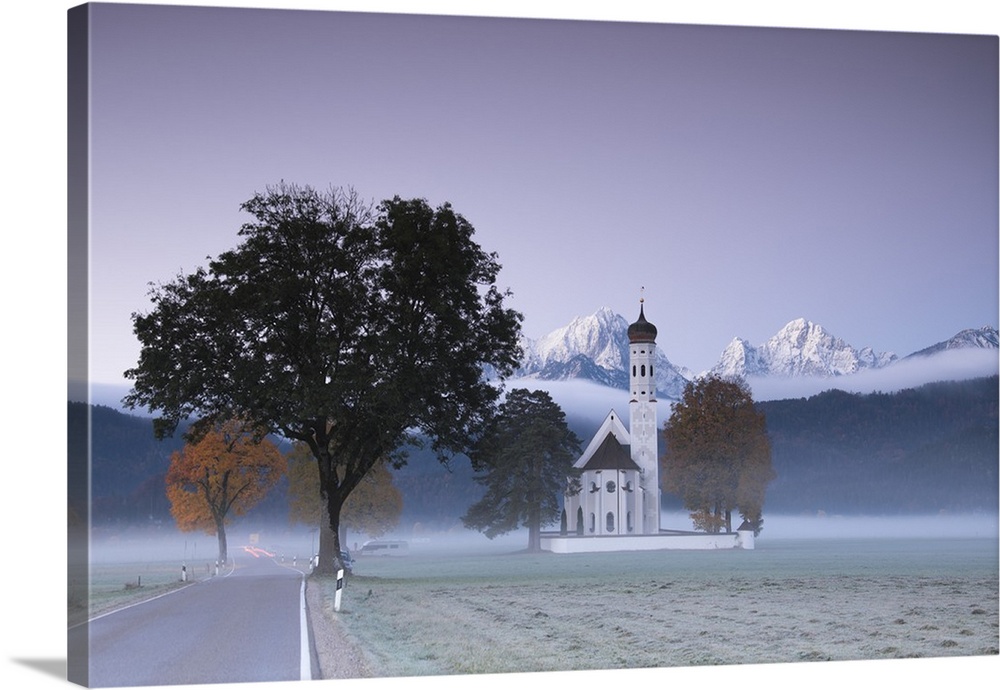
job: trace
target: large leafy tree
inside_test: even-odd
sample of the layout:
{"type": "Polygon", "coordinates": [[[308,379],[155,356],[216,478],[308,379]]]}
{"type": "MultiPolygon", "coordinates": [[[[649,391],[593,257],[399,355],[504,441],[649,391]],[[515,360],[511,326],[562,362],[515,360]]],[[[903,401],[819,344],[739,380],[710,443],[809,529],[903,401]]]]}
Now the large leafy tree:
{"type": "Polygon", "coordinates": [[[189,432],[195,436],[216,419],[237,416],[267,430],[307,445],[316,462],[330,529],[321,531],[320,571],[331,573],[341,565],[338,526],[345,500],[378,462],[405,463],[399,449],[416,437],[429,440],[441,459],[466,450],[494,410],[501,390],[482,375],[486,369],[505,377],[518,362],[520,314],[504,306],[507,293],[495,286],[500,264],[473,240],[474,227],[447,203],[433,209],[425,200],[392,198],[372,208],[352,193],[334,188],[326,192],[282,183],[255,195],[240,207],[253,218],[241,227],[242,244],[194,272],[152,289],[152,311],[133,315],[133,327],[141,345],[138,365],[125,374],[135,382],[125,404],[152,408],[158,415],[157,434],[170,435],[183,418],[197,418],[189,432]]]}
{"type": "MultiPolygon", "coordinates": [[[[345,501],[340,520],[340,540],[344,539],[347,529],[358,531],[373,537],[381,536],[397,525],[402,512],[403,500],[401,492],[394,484],[391,470],[386,463],[377,463],[345,501]]],[[[319,492],[319,477],[317,465],[308,446],[297,441],[288,457],[288,476],[289,516],[291,521],[313,526],[329,528],[329,521],[323,519],[324,505],[319,492]]]]}
{"type": "Polygon", "coordinates": [[[231,517],[243,515],[257,504],[277,482],[286,470],[286,459],[270,440],[249,432],[240,423],[230,420],[207,432],[196,442],[186,444],[182,450],[173,452],[166,476],[166,493],[170,503],[171,513],[181,531],[203,531],[218,536],[219,564],[227,563],[228,550],[225,526],[231,517]]]}
{"type": "Polygon", "coordinates": [[[529,532],[528,551],[539,551],[541,527],[555,522],[562,513],[558,498],[566,489],[567,478],[575,474],[572,466],[580,452],[580,441],[567,425],[563,411],[547,392],[512,389],[500,407],[500,411],[470,456],[474,469],[481,473],[475,479],[486,487],[485,495],[469,508],[462,520],[467,527],[481,531],[490,539],[526,526],[529,532]]]}
{"type": "Polygon", "coordinates": [[[749,388],[744,381],[711,375],[687,383],[679,402],[675,404],[664,430],[666,450],[661,459],[665,490],[681,497],[697,528],[710,532],[732,531],[732,513],[734,509],[759,532],[763,524],[762,511],[767,484],[775,477],[771,462],[771,451],[764,414],[755,408],[749,388]]]}

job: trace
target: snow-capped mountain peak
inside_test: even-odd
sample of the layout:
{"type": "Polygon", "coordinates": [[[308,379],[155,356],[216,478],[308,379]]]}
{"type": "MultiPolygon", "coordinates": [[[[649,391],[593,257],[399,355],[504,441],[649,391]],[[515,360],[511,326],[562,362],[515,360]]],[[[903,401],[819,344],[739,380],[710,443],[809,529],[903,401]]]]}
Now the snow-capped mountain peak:
{"type": "Polygon", "coordinates": [[[628,326],[628,321],[607,307],[603,307],[593,314],[575,318],[568,324],[553,331],[534,342],[534,349],[543,367],[551,361],[565,362],[580,354],[585,354],[599,367],[611,369],[625,368],[627,364],[627,356],[623,359],[621,344],[628,326]]]}
{"type": "MultiPolygon", "coordinates": [[[[629,321],[608,307],[602,307],[591,315],[574,318],[568,325],[556,329],[534,341],[526,338],[521,341],[524,354],[522,366],[516,376],[546,380],[587,379],[616,388],[627,389],[628,382],[629,343],[627,334],[629,321]]],[[[663,396],[675,399],[679,397],[687,380],[661,351],[657,349],[657,389],[663,396]]]]}
{"type": "MultiPolygon", "coordinates": [[[[808,319],[798,318],[787,323],[773,336],[757,346],[742,338],[734,338],[723,351],[717,364],[708,372],[723,376],[737,376],[759,380],[825,379],[885,368],[899,360],[894,353],[876,351],[870,347],[855,348],[808,319]]],[[[514,378],[550,381],[583,380],[622,390],[628,390],[629,320],[607,307],[603,307],[592,314],[578,317],[536,340],[522,337],[523,361],[514,378]]],[[[697,379],[699,375],[671,363],[661,348],[656,349],[657,392],[661,400],[679,400],[688,381],[697,379]]],[[[933,355],[941,351],[966,348],[998,348],[997,328],[987,327],[962,331],[953,337],[910,356],[933,355]]]]}
{"type": "Polygon", "coordinates": [[[820,325],[803,318],[798,318],[788,323],[773,336],[756,348],[744,340],[736,337],[724,351],[712,372],[724,376],[820,376],[825,377],[852,374],[864,369],[882,367],[897,359],[894,353],[877,353],[869,347],[856,349],[828,332],[820,325]]]}
{"type": "Polygon", "coordinates": [[[997,328],[988,325],[978,329],[964,329],[951,338],[911,354],[907,358],[912,357],[929,356],[947,350],[969,348],[994,349],[1000,347],[1000,340],[997,328]]]}

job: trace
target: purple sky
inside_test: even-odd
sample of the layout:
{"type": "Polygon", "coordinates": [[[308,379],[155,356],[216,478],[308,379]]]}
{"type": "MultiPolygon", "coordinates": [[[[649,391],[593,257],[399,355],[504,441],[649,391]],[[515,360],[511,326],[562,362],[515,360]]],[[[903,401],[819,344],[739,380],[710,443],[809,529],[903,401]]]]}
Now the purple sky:
{"type": "Polygon", "coordinates": [[[92,381],[114,384],[138,356],[128,315],[148,308],[147,283],[168,280],[238,243],[239,203],[279,179],[318,187],[353,186],[364,198],[424,197],[434,205],[448,201],[474,224],[480,244],[501,256],[501,285],[512,290],[528,336],[536,337],[605,305],[631,318],[644,285],[647,317],[659,328],[658,344],[675,364],[701,370],[710,367],[734,335],[759,344],[793,318],[806,317],[854,345],[908,354],[970,327],[998,324],[997,38],[989,36],[756,28],[530,19],[437,17],[279,10],[98,5],[93,13],[92,130],[92,381]]]}

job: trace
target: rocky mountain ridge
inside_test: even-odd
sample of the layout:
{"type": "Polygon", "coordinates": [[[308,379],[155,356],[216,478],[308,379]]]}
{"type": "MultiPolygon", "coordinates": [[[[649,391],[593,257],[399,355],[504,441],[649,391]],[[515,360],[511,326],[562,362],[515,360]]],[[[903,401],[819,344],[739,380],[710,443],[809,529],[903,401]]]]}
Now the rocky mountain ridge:
{"type": "MultiPolygon", "coordinates": [[[[536,340],[522,337],[521,344],[524,354],[521,366],[513,377],[551,381],[584,379],[615,388],[628,389],[629,343],[627,333],[629,322],[606,306],[591,315],[575,318],[569,323],[536,340]]],[[[658,347],[655,357],[657,392],[669,398],[678,398],[688,380],[658,347]]]]}
{"type": "Polygon", "coordinates": [[[756,348],[743,339],[736,338],[725,348],[718,362],[710,371],[721,376],[839,376],[857,373],[862,370],[880,368],[895,362],[898,358],[893,352],[876,352],[870,347],[857,349],[831,334],[820,325],[800,317],[788,323],[776,334],[756,348]]]}
{"type": "MultiPolygon", "coordinates": [[[[877,351],[870,347],[857,348],[830,333],[820,325],[802,317],[791,321],[765,342],[756,346],[741,338],[734,338],[722,352],[717,363],[707,372],[719,375],[764,378],[831,378],[886,368],[902,360],[894,353],[877,351]]],[[[602,307],[592,315],[574,318],[570,323],[535,340],[522,337],[523,361],[514,378],[560,381],[580,379],[619,389],[628,389],[628,320],[607,307],[602,307]]],[[[996,327],[986,326],[979,329],[967,329],[946,340],[902,358],[907,359],[963,348],[995,349],[999,347],[996,327]]],[[[658,395],[670,399],[679,399],[686,383],[698,375],[671,362],[659,347],[656,354],[658,395]]]]}

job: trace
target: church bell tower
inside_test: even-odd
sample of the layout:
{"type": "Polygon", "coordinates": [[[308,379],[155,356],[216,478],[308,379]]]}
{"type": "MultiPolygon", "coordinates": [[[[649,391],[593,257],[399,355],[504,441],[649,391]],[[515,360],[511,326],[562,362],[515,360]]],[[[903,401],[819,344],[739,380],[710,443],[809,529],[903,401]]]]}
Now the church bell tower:
{"type": "Polygon", "coordinates": [[[630,400],[629,404],[631,457],[641,470],[639,485],[642,492],[642,513],[641,534],[657,534],[660,528],[660,491],[658,475],[658,433],[656,403],[656,388],[654,370],[656,327],[644,318],[644,299],[640,298],[640,317],[628,327],[630,379],[630,400]]]}

